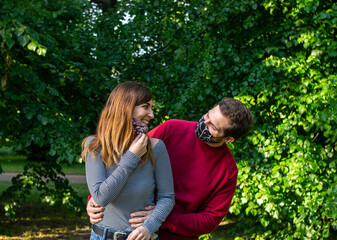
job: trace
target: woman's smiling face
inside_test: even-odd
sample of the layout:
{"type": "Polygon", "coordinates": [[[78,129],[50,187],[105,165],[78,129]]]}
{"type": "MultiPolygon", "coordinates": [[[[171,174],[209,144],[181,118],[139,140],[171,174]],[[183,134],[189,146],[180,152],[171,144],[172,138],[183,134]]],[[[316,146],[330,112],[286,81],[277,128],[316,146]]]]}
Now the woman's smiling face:
{"type": "Polygon", "coordinates": [[[147,125],[148,125],[149,121],[154,118],[154,115],[152,110],[153,106],[153,100],[148,101],[148,102],[135,106],[133,112],[132,117],[137,120],[147,125]]]}

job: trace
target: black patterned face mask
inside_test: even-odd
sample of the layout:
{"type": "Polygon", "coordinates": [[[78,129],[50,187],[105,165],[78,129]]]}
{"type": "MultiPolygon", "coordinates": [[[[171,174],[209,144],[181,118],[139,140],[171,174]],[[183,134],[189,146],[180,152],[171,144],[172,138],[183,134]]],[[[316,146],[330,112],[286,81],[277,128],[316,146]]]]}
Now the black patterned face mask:
{"type": "Polygon", "coordinates": [[[212,143],[214,138],[224,138],[222,137],[213,137],[205,123],[204,116],[202,116],[197,125],[195,129],[195,132],[198,138],[203,141],[208,143],[212,143]]]}
{"type": "Polygon", "coordinates": [[[132,119],[132,123],[135,135],[135,137],[141,133],[145,133],[149,130],[148,129],[147,125],[146,125],[143,123],[133,118],[132,119]]]}

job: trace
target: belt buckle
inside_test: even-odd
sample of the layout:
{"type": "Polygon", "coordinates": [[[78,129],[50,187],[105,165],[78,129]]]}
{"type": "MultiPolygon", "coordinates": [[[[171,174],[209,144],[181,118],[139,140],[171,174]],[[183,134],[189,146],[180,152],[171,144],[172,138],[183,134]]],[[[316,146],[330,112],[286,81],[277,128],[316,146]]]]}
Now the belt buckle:
{"type": "Polygon", "coordinates": [[[158,235],[156,231],[151,237],[150,239],[152,240],[156,240],[158,237],[158,235]]]}
{"type": "Polygon", "coordinates": [[[123,236],[125,237],[129,234],[122,232],[116,232],[115,231],[113,240],[120,240],[120,238],[118,237],[123,236]]]}

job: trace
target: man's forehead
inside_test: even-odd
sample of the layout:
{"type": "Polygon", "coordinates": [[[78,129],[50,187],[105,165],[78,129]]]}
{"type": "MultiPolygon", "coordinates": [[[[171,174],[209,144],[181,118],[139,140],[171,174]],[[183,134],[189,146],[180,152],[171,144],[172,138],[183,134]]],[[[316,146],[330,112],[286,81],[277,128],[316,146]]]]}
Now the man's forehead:
{"type": "Polygon", "coordinates": [[[219,105],[214,106],[216,107],[211,108],[208,112],[213,112],[217,111],[217,110],[219,107],[219,105]]]}
{"type": "Polygon", "coordinates": [[[229,124],[230,126],[230,122],[229,118],[224,116],[220,109],[219,105],[218,105],[213,108],[209,110],[209,117],[212,122],[218,129],[223,131],[228,128],[229,124]]]}
{"type": "Polygon", "coordinates": [[[217,129],[218,127],[219,118],[218,114],[219,115],[218,111],[217,106],[213,108],[208,111],[208,116],[210,120],[210,122],[211,120],[213,124],[216,125],[217,129]]]}

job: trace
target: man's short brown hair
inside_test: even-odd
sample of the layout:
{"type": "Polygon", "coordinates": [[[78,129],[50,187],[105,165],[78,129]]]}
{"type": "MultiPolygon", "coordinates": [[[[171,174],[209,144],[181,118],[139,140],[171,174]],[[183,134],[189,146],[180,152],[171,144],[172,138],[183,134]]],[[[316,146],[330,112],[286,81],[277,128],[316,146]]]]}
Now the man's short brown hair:
{"type": "Polygon", "coordinates": [[[251,113],[247,107],[240,101],[232,98],[225,97],[218,104],[222,113],[224,116],[229,118],[231,122],[231,127],[227,129],[225,129],[225,136],[228,137],[233,137],[235,140],[240,138],[247,134],[247,133],[250,129],[253,123],[253,117],[251,113]]]}

